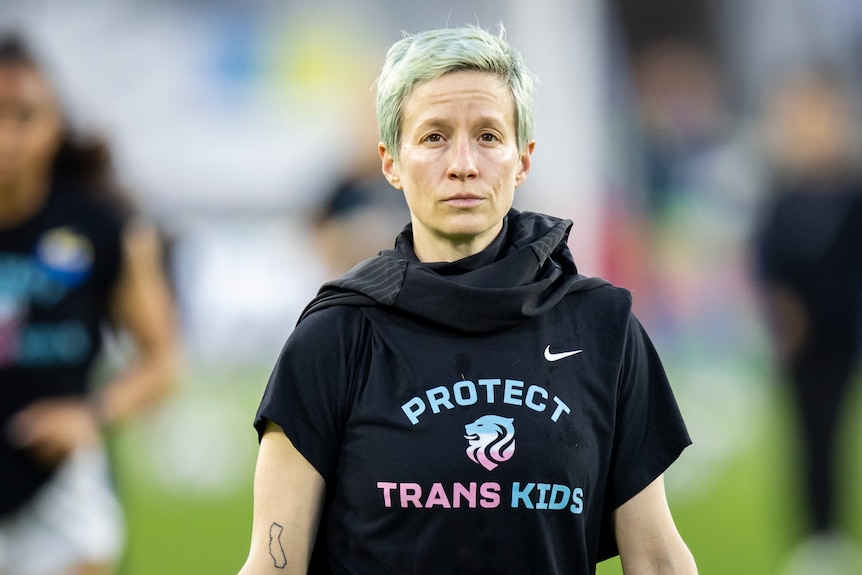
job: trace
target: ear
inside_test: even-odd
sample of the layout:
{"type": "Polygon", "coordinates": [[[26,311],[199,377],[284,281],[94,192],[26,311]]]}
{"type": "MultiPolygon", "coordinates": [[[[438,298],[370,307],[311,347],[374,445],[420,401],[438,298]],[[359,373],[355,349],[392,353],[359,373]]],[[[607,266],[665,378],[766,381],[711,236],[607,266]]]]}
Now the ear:
{"type": "Polygon", "coordinates": [[[516,188],[520,186],[526,179],[531,167],[531,156],[535,146],[535,140],[531,140],[521,155],[518,170],[516,174],[515,185],[516,188]]]}
{"type": "Polygon", "coordinates": [[[378,151],[382,164],[382,172],[390,184],[395,188],[399,190],[402,189],[398,167],[392,155],[383,142],[378,143],[378,151]]]}

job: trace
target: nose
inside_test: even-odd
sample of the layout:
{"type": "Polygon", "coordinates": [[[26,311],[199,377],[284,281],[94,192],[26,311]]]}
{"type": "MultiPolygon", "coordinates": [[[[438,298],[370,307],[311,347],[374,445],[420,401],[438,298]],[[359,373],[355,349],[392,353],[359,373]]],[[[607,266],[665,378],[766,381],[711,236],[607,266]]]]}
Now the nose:
{"type": "Polygon", "coordinates": [[[475,153],[472,142],[466,138],[460,138],[453,142],[450,152],[450,157],[448,175],[449,179],[463,181],[475,178],[478,174],[475,153]]]}

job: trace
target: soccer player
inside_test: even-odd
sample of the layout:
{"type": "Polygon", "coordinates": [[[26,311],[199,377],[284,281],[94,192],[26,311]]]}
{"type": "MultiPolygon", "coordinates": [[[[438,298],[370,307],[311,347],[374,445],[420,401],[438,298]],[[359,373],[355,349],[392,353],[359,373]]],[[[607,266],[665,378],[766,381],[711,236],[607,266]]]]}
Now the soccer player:
{"type": "Polygon", "coordinates": [[[21,41],[13,36],[0,39],[0,572],[4,575],[103,575],[111,572],[123,549],[124,524],[120,506],[112,486],[103,438],[103,429],[126,420],[163,398],[176,379],[176,334],[172,296],[160,261],[161,247],[155,228],[132,215],[116,191],[105,146],[80,138],[71,131],[50,81],[21,41]],[[135,344],[131,362],[97,387],[91,376],[103,342],[103,329],[109,325],[123,330],[135,344]]]}
{"type": "Polygon", "coordinates": [[[512,209],[514,192],[529,175],[533,150],[533,76],[503,36],[470,27],[429,31],[402,39],[391,47],[376,86],[382,170],[391,185],[404,193],[412,219],[393,246],[324,286],[305,311],[279,356],[254,422],[261,439],[256,475],[251,549],[241,575],[294,573],[411,574],[497,573],[592,574],[598,561],[619,553],[626,574],[693,574],[697,566],[673,522],[665,494],[663,472],[691,442],[659,359],[632,310],[629,292],[578,273],[566,243],[571,221],[512,209]]]}

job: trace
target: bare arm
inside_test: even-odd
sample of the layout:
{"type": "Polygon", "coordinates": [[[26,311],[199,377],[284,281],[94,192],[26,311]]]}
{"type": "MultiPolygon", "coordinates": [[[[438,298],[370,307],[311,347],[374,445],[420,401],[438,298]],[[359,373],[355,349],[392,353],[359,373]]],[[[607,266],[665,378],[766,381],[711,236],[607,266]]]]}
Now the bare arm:
{"type": "Polygon", "coordinates": [[[60,460],[73,450],[97,443],[100,439],[99,426],[124,421],[161,400],[175,384],[177,367],[177,331],[174,304],[162,266],[160,243],[155,229],[146,225],[134,223],[125,228],[122,238],[123,262],[117,282],[111,293],[109,305],[113,320],[130,335],[134,343],[134,358],[128,367],[120,372],[88,401],[76,399],[58,398],[40,400],[18,413],[12,421],[12,435],[18,444],[29,447],[42,459],[50,462],[60,460]]]}
{"type": "Polygon", "coordinates": [[[694,559],[675,526],[666,498],[663,476],[659,476],[656,480],[614,512],[615,531],[619,548],[624,575],[696,575],[697,569],[694,559]]]}
{"type": "Polygon", "coordinates": [[[254,480],[254,509],[251,545],[248,558],[239,575],[304,575],[307,571],[319,522],[324,495],[325,483],[323,478],[309,462],[298,452],[280,427],[270,421],[261,440],[254,480]]]}
{"type": "Polygon", "coordinates": [[[121,422],[160,401],[175,386],[178,360],[178,339],[174,301],[163,270],[160,241],[154,228],[141,224],[131,224],[125,231],[123,238],[124,263],[118,283],[112,295],[111,312],[116,322],[131,335],[135,345],[135,358],[130,366],[103,388],[100,399],[101,416],[108,422],[121,422]]]}

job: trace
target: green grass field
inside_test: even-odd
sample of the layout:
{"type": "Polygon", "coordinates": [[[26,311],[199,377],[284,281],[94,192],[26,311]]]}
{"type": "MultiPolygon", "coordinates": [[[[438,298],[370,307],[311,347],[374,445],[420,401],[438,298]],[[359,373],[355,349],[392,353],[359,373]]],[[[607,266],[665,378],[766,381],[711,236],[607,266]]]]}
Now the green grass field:
{"type": "MultiPolygon", "coordinates": [[[[120,487],[125,502],[129,525],[129,548],[121,575],[235,574],[245,559],[250,534],[253,467],[257,441],[250,424],[266,373],[222,375],[217,380],[198,377],[199,382],[186,387],[167,409],[121,432],[114,442],[120,487]]],[[[696,557],[701,574],[776,575],[802,530],[801,513],[792,458],[794,428],[787,412],[785,398],[773,389],[767,392],[746,440],[718,461],[701,461],[694,450],[711,439],[694,434],[695,445],[680,461],[683,477],[676,477],[676,465],[668,474],[669,496],[677,524],[696,557]],[[702,486],[695,489],[686,484],[689,480],[702,486]]],[[[843,508],[848,529],[862,545],[862,492],[850,488],[862,484],[862,464],[857,457],[844,475],[847,496],[843,508]]],[[[862,442],[862,424],[854,422],[846,427],[844,451],[858,453],[862,442]]],[[[617,559],[599,565],[598,575],[614,575],[622,572],[617,559]]],[[[849,411],[862,414],[862,393],[857,393],[849,411]]],[[[747,434],[728,433],[729,438],[747,434]]]]}

